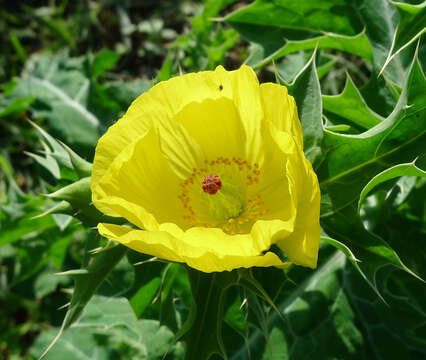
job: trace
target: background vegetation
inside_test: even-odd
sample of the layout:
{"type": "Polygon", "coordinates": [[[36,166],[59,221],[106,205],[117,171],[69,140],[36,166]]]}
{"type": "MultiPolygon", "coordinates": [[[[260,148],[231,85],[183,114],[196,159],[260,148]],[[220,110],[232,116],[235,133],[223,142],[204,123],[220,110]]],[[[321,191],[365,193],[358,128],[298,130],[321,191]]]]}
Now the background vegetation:
{"type": "MultiPolygon", "coordinates": [[[[425,233],[426,161],[424,156],[426,104],[424,27],[426,23],[425,2],[413,0],[396,3],[383,0],[238,1],[234,0],[180,1],[165,0],[29,1],[3,1],[0,10],[0,323],[0,359],[38,359],[60,329],[73,323],[47,355],[46,359],[161,359],[167,351],[167,359],[184,359],[184,344],[172,340],[187,318],[192,300],[189,278],[182,265],[151,261],[149,257],[118,247],[97,253],[107,242],[91,230],[97,215],[61,194],[53,198],[44,196],[85,177],[90,166],[97,139],[127,108],[130,102],[154,83],[185,72],[213,69],[220,63],[230,70],[245,62],[255,68],[261,81],[277,81],[286,84],[296,100],[304,129],[306,153],[318,173],[323,196],[321,214],[323,233],[318,270],[293,267],[287,270],[255,269],[253,275],[265,293],[233,286],[226,299],[222,336],[229,359],[420,359],[426,357],[425,279],[426,271],[425,233]],[[284,320],[271,307],[267,299],[272,298],[284,320]],[[71,153],[48,134],[74,149],[71,153]],[[53,208],[51,213],[41,217],[36,216],[53,208]]],[[[199,326],[216,330],[215,319],[208,319],[199,326]]],[[[206,347],[222,353],[221,345],[214,341],[206,347]]]]}

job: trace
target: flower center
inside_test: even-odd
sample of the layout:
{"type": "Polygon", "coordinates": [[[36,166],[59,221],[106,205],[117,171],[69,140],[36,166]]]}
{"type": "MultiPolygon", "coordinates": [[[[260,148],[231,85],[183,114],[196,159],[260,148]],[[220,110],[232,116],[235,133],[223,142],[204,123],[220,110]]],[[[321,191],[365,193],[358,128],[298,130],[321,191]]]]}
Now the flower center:
{"type": "Polygon", "coordinates": [[[216,194],[221,188],[222,190],[222,182],[219,176],[212,174],[208,174],[204,179],[202,183],[202,188],[204,192],[209,194],[212,195],[216,194]]]}
{"type": "Polygon", "coordinates": [[[184,208],[183,219],[191,226],[218,227],[230,234],[243,233],[249,232],[253,223],[267,214],[269,210],[265,208],[265,204],[259,194],[254,194],[250,187],[255,186],[259,181],[260,170],[258,164],[251,165],[246,161],[239,158],[228,158],[220,157],[214,160],[205,161],[205,167],[194,169],[192,175],[181,183],[182,191],[178,197],[184,208]]]}

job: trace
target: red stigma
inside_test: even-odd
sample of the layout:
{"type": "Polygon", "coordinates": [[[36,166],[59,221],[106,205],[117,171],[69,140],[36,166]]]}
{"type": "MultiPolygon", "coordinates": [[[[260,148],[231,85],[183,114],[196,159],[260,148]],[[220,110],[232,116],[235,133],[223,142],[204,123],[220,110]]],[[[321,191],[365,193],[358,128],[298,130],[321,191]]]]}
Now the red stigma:
{"type": "Polygon", "coordinates": [[[218,190],[222,189],[222,182],[219,176],[212,174],[208,174],[204,179],[202,183],[202,187],[203,191],[207,193],[212,195],[217,194],[218,190]]]}

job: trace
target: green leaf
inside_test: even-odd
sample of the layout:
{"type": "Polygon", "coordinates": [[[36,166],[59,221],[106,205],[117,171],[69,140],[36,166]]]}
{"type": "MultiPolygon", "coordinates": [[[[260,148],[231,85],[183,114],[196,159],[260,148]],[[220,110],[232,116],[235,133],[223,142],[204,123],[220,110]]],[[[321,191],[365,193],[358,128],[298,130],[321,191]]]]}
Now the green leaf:
{"type": "Polygon", "coordinates": [[[359,89],[364,99],[370,108],[374,111],[381,116],[385,117],[389,116],[395,107],[399,98],[401,90],[399,87],[392,83],[384,76],[378,77],[376,70],[371,76],[368,82],[363,86],[359,89]]]}
{"type": "Polygon", "coordinates": [[[426,177],[426,172],[415,165],[415,161],[408,163],[395,165],[381,172],[371,179],[363,189],[360,196],[358,203],[358,212],[361,205],[366,196],[378,185],[384,182],[397,177],[406,176],[413,176],[426,177]]]}
{"type": "Polygon", "coordinates": [[[393,112],[388,118],[366,132],[359,135],[346,135],[334,133],[328,130],[324,131],[324,148],[327,153],[326,158],[318,170],[318,175],[323,195],[322,210],[321,216],[327,216],[337,212],[357,200],[362,189],[372,177],[387,167],[406,161],[412,161],[420,152],[421,147],[425,140],[426,130],[426,99],[420,95],[426,93],[426,84],[425,79],[416,57],[413,61],[410,72],[396,107],[393,112]]]}
{"type": "Polygon", "coordinates": [[[321,236],[321,241],[325,242],[330,245],[341,251],[353,265],[357,268],[357,264],[355,263],[359,262],[359,261],[348,247],[344,244],[334,239],[325,236],[321,236]]]}
{"type": "MultiPolygon", "coordinates": [[[[294,272],[303,272],[305,275],[299,283],[288,281],[280,296],[276,301],[276,305],[286,320],[281,321],[279,316],[273,311],[266,315],[267,326],[270,334],[264,334],[256,328],[250,335],[248,341],[252,359],[275,359],[277,354],[282,358],[306,359],[310,358],[321,359],[357,359],[362,353],[362,344],[363,340],[359,330],[354,322],[354,313],[349,304],[347,296],[342,290],[341,283],[342,270],[346,260],[344,255],[339,252],[333,252],[325,258],[325,262],[315,271],[306,270],[299,267],[292,268],[288,272],[289,277],[293,277],[294,272]]],[[[244,346],[236,350],[230,359],[234,360],[247,359],[247,350],[244,346]]]]}
{"type": "Polygon", "coordinates": [[[421,241],[424,237],[425,232],[424,225],[426,220],[424,211],[425,207],[424,199],[426,195],[426,181],[424,178],[409,176],[404,176],[395,182],[395,180],[382,184],[375,190],[374,194],[368,197],[363,203],[359,214],[366,228],[383,238],[398,255],[406,266],[417,274],[424,280],[426,277],[426,254],[423,250],[421,241]]]}
{"type": "Polygon", "coordinates": [[[253,273],[249,270],[243,269],[239,269],[239,276],[238,283],[244,287],[249,290],[255,295],[266,302],[269,306],[273,308],[276,313],[281,316],[280,312],[267,292],[262,284],[254,277],[253,273]]]}
{"type": "Polygon", "coordinates": [[[171,78],[173,74],[173,60],[172,56],[168,55],[164,61],[161,68],[160,69],[157,74],[156,79],[158,82],[163,81],[165,81],[171,78]]]}
{"type": "Polygon", "coordinates": [[[95,114],[88,110],[90,82],[83,72],[82,65],[76,67],[72,61],[61,55],[50,56],[44,55],[42,56],[34,56],[28,61],[23,75],[19,80],[13,95],[17,97],[32,97],[37,100],[32,107],[34,115],[38,117],[44,117],[48,120],[50,128],[59,138],[74,147],[89,149],[95,144],[100,134],[99,129],[101,122],[95,114]]]}
{"type": "Polygon", "coordinates": [[[44,157],[30,153],[26,153],[36,160],[41,166],[45,168],[57,179],[63,179],[74,180],[76,179],[75,175],[80,179],[90,176],[92,171],[92,164],[87,161],[74,152],[72,149],[65,144],[55,139],[39,126],[30,120],[29,121],[43,137],[47,144],[42,141],[42,143],[45,149],[43,150],[44,157]],[[74,170],[75,174],[69,174],[69,170],[74,170]]]}
{"type": "Polygon", "coordinates": [[[168,263],[163,272],[161,288],[161,301],[159,313],[160,313],[160,323],[167,326],[173,331],[177,331],[181,324],[181,315],[177,310],[180,304],[176,304],[177,297],[188,307],[191,301],[190,286],[186,270],[182,264],[174,263],[168,263]]]}
{"type": "Polygon", "coordinates": [[[287,83],[292,82],[297,75],[303,68],[306,64],[305,53],[301,51],[300,52],[286,56],[284,59],[276,64],[276,70],[281,78],[287,83]]]}
{"type": "Polygon", "coordinates": [[[86,271],[79,273],[65,273],[74,279],[75,285],[71,302],[60,329],[56,336],[43,353],[42,357],[47,354],[54,345],[58,342],[64,331],[70,327],[78,318],[87,304],[94,294],[99,286],[105,279],[125,254],[128,249],[122,245],[118,245],[97,255],[91,264],[87,267],[86,271]]]}
{"type": "Polygon", "coordinates": [[[225,322],[242,336],[245,337],[247,330],[247,326],[245,316],[241,306],[241,298],[238,291],[228,292],[228,300],[229,304],[226,308],[224,319],[225,322]]]}
{"type": "Polygon", "coordinates": [[[359,128],[363,130],[371,128],[380,123],[384,119],[379,115],[377,114],[368,107],[352,80],[348,72],[345,88],[341,94],[333,96],[327,96],[323,95],[322,98],[325,116],[332,116],[331,118],[333,122],[338,124],[345,123],[359,128]]]}
{"type": "Polygon", "coordinates": [[[372,59],[371,48],[363,31],[363,24],[357,14],[356,8],[350,3],[343,1],[312,1],[308,2],[288,1],[281,0],[272,2],[265,0],[259,0],[226,16],[225,21],[235,28],[240,34],[251,42],[256,44],[247,63],[256,68],[264,65],[272,60],[291,53],[315,48],[334,49],[353,53],[369,60],[372,59]]]}
{"type": "Polygon", "coordinates": [[[44,203],[42,199],[31,196],[27,198],[21,203],[15,202],[14,204],[6,205],[2,205],[0,208],[0,217],[1,221],[0,228],[0,247],[12,243],[16,242],[30,234],[40,234],[44,231],[55,228],[56,226],[52,218],[50,217],[30,219],[40,213],[39,207],[44,203]]]}
{"type": "MultiPolygon", "coordinates": [[[[148,262],[144,264],[134,266],[135,276],[135,280],[132,287],[126,294],[135,313],[138,318],[142,317],[147,309],[152,303],[159,290],[161,282],[161,272],[165,266],[164,263],[158,262],[148,262]]],[[[147,260],[148,256],[137,253],[133,251],[129,251],[127,255],[130,263],[134,265],[142,260],[147,260]]]]}
{"type": "Polygon", "coordinates": [[[251,4],[227,16],[226,21],[232,23],[242,23],[255,24],[263,26],[272,26],[278,29],[293,29],[309,31],[320,33],[325,32],[334,33],[349,36],[353,36],[359,33],[362,29],[362,24],[355,11],[353,6],[346,1],[340,0],[311,1],[304,3],[293,1],[286,1],[280,0],[272,2],[264,0],[258,0],[251,4]]]}
{"type": "Polygon", "coordinates": [[[92,75],[95,79],[104,74],[105,72],[114,68],[122,55],[107,49],[104,49],[96,54],[91,65],[92,71],[91,70],[92,75]]]}
{"type": "Polygon", "coordinates": [[[30,124],[37,130],[39,134],[43,137],[47,144],[42,141],[44,148],[44,158],[35,154],[28,153],[28,155],[34,158],[39,164],[47,169],[56,179],[60,179],[67,172],[61,172],[62,168],[73,169],[73,166],[69,154],[66,150],[63,145],[62,145],[46,131],[35,123],[29,120],[30,124]]]}
{"type": "MultiPolygon", "coordinates": [[[[285,45],[270,53],[263,46],[263,42],[259,44],[254,44],[250,55],[246,62],[249,65],[256,69],[265,65],[275,59],[281,58],[286,55],[301,51],[312,50],[316,48],[321,49],[328,49],[337,50],[354,54],[359,56],[367,60],[372,60],[371,48],[364,31],[358,35],[351,37],[344,36],[336,34],[330,34],[323,36],[318,36],[310,39],[298,40],[286,40],[285,45]]],[[[259,30],[253,29],[252,31],[261,31],[259,30]]]]}
{"type": "MultiPolygon", "coordinates": [[[[378,72],[382,67],[386,59],[388,51],[391,46],[394,34],[398,25],[399,20],[397,11],[394,5],[389,0],[359,0],[357,9],[365,26],[365,31],[372,48],[373,54],[373,72],[370,81],[377,77],[378,72]]],[[[406,58],[398,56],[384,74],[397,84],[402,84],[406,68],[411,63],[412,55],[406,58]]]]}
{"type": "MultiPolygon", "coordinates": [[[[110,355],[111,350],[104,346],[98,343],[96,339],[93,335],[91,329],[81,328],[71,328],[65,332],[54,348],[49,353],[44,356],[44,359],[49,360],[54,360],[58,359],[67,360],[83,359],[100,360],[107,360],[111,358],[110,355]]],[[[37,339],[31,350],[32,355],[37,359],[43,351],[51,342],[58,330],[55,328],[41,334],[37,339]]]]}
{"type": "Polygon", "coordinates": [[[58,285],[63,285],[69,282],[69,280],[67,277],[63,277],[55,276],[56,270],[52,267],[48,267],[38,274],[34,282],[34,288],[36,299],[40,299],[51,293],[56,289],[58,285]]]}
{"type": "MultiPolygon", "coordinates": [[[[383,297],[377,289],[375,282],[374,283],[375,278],[374,278],[376,270],[379,266],[378,263],[382,264],[384,262],[379,260],[374,259],[374,254],[367,254],[365,259],[371,262],[370,266],[371,265],[376,266],[372,273],[366,272],[362,269],[359,263],[360,262],[348,246],[341,242],[331,238],[322,236],[321,240],[331,245],[342,252],[347,258],[362,277],[372,288],[376,293],[380,299],[384,302],[383,297]]],[[[388,251],[392,257],[392,253],[386,247],[379,243],[378,246],[379,247],[384,249],[383,253],[388,251]]],[[[397,265],[401,264],[397,261],[395,261],[397,265]]],[[[361,251],[364,256],[366,252],[361,251]]],[[[350,244],[355,247],[357,245],[352,244],[350,244]]],[[[378,243],[375,239],[374,243],[378,243]]]]}
{"type": "Polygon", "coordinates": [[[393,38],[391,48],[381,71],[382,72],[395,56],[401,52],[401,51],[421,37],[426,31],[425,22],[426,24],[426,1],[420,4],[415,5],[399,2],[392,2],[396,7],[400,17],[400,21],[393,38]]]}
{"type": "MultiPolygon", "coordinates": [[[[80,319],[70,329],[66,330],[56,346],[46,355],[45,359],[111,359],[117,351],[125,358],[134,358],[146,360],[162,359],[173,339],[173,333],[164,326],[160,326],[159,322],[154,320],[138,320],[126,298],[118,298],[98,296],[94,296],[87,305],[80,319]]],[[[54,335],[55,329],[41,335],[37,340],[31,351],[33,355],[38,356],[54,335]]],[[[182,359],[183,350],[180,344],[176,344],[169,352],[173,359],[182,359]]]]}
{"type": "Polygon", "coordinates": [[[386,117],[390,114],[396,105],[400,90],[397,86],[402,86],[405,80],[407,68],[411,66],[413,54],[410,48],[395,56],[394,60],[388,64],[383,75],[379,77],[378,75],[386,60],[399,20],[397,11],[394,5],[388,0],[360,0],[358,10],[365,26],[367,36],[372,48],[373,54],[373,66],[372,73],[368,82],[364,87],[360,89],[363,96],[368,105],[375,111],[381,115],[386,117]]]}
{"type": "Polygon", "coordinates": [[[122,108],[122,111],[125,111],[135,99],[143,93],[149,90],[153,82],[139,79],[133,79],[131,80],[121,81],[117,81],[111,82],[107,84],[107,93],[118,102],[122,108]]]}
{"type": "Polygon", "coordinates": [[[416,274],[403,263],[394,249],[378,235],[366,230],[358,214],[356,204],[346,207],[333,216],[327,216],[321,219],[321,224],[324,230],[334,238],[347,245],[360,262],[358,265],[362,272],[363,277],[376,293],[383,299],[382,294],[378,291],[377,282],[377,273],[383,267],[391,264],[405,271],[420,280],[418,275],[416,274]]]}
{"type": "Polygon", "coordinates": [[[337,62],[339,60],[335,57],[331,56],[324,56],[324,58],[328,58],[329,60],[321,65],[317,68],[319,80],[320,80],[326,75],[327,75],[337,62]]]}
{"type": "Polygon", "coordinates": [[[392,165],[411,160],[419,155],[421,147],[425,140],[426,128],[426,103],[424,98],[418,95],[426,91],[426,83],[416,56],[395,110],[388,118],[366,132],[359,135],[344,135],[325,130],[324,145],[327,155],[318,171],[318,175],[322,191],[321,210],[321,224],[324,230],[332,237],[348,246],[357,258],[361,261],[359,265],[369,284],[377,293],[377,273],[379,269],[388,264],[392,264],[417,277],[402,261],[394,249],[378,235],[373,234],[365,229],[357,210],[357,202],[363,188],[373,176],[392,165]]]}
{"type": "Polygon", "coordinates": [[[13,115],[18,116],[22,114],[28,110],[29,106],[33,103],[34,99],[33,97],[24,97],[16,99],[10,99],[4,98],[0,100],[0,118],[4,118],[13,115]]]}
{"type": "Polygon", "coordinates": [[[392,354],[407,358],[423,358],[425,353],[425,343],[422,334],[423,326],[419,321],[424,311],[424,290],[416,279],[401,271],[390,267],[381,270],[380,291],[389,305],[385,305],[371,290],[342,253],[332,250],[330,246],[322,246],[319,257],[321,265],[314,271],[297,267],[292,267],[286,271],[287,276],[295,281],[288,281],[276,300],[276,304],[285,318],[284,323],[274,311],[265,311],[267,333],[252,326],[247,342],[249,351],[244,343],[239,345],[230,356],[230,360],[263,359],[292,359],[349,359],[378,360],[395,358],[392,354]]]}
{"type": "Polygon", "coordinates": [[[315,63],[315,51],[310,60],[300,72],[292,84],[287,85],[290,94],[294,96],[297,105],[299,117],[302,123],[304,139],[304,151],[306,156],[316,168],[322,156],[321,145],[323,135],[322,116],[322,104],[319,80],[315,63]]]}
{"type": "Polygon", "coordinates": [[[371,293],[367,286],[352,269],[347,268],[344,275],[345,291],[348,296],[365,340],[364,353],[373,355],[367,356],[368,359],[391,359],[395,358],[420,359],[426,357],[426,345],[423,334],[424,326],[419,320],[424,318],[424,285],[419,284],[418,280],[404,272],[392,267],[387,267],[381,271],[380,284],[380,290],[389,306],[384,305],[380,300],[371,293]]]}

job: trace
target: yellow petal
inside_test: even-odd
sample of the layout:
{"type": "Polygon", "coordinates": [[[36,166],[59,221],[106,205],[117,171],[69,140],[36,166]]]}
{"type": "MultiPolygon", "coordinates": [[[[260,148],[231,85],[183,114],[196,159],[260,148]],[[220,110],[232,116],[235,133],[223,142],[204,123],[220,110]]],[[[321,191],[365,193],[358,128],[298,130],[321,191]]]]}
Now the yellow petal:
{"type": "Polygon", "coordinates": [[[222,80],[224,88],[224,96],[229,96],[235,103],[246,133],[246,143],[244,144],[246,155],[246,159],[250,164],[263,162],[262,145],[262,138],[263,126],[262,128],[263,113],[258,80],[253,70],[249,67],[244,65],[235,71],[227,72],[223,67],[219,66],[215,71],[222,80]]]}
{"type": "Polygon", "coordinates": [[[122,226],[110,224],[99,224],[98,229],[101,234],[106,237],[115,240],[128,247],[139,252],[152,255],[162,259],[179,262],[185,262],[190,266],[203,272],[226,271],[230,271],[237,268],[258,266],[262,267],[269,266],[287,267],[290,264],[282,262],[274,253],[270,252],[263,254],[248,256],[244,254],[222,254],[217,252],[213,249],[204,247],[197,244],[192,244],[182,239],[175,237],[166,231],[145,231],[132,229],[122,226]]]}
{"type": "Polygon", "coordinates": [[[286,176],[286,164],[289,157],[293,156],[297,149],[294,139],[287,133],[276,129],[272,122],[266,126],[268,131],[265,131],[263,143],[264,161],[260,168],[259,179],[258,183],[250,188],[250,197],[260,194],[268,211],[268,213],[265,219],[279,219],[287,222],[291,218],[296,216],[296,205],[297,201],[293,197],[290,190],[290,185],[286,176]]]}
{"type": "Polygon", "coordinates": [[[185,107],[176,115],[175,120],[183,125],[190,135],[200,146],[207,160],[214,160],[219,157],[228,158],[236,157],[241,158],[245,157],[244,145],[246,142],[246,136],[243,125],[234,102],[228,98],[223,97],[218,99],[206,99],[202,101],[190,103],[185,107]]]}
{"type": "Polygon", "coordinates": [[[142,97],[149,97],[149,91],[143,94],[132,103],[125,115],[114,124],[108,128],[107,132],[99,139],[96,149],[92,173],[92,183],[97,183],[102,177],[116,157],[130,144],[136,141],[146,133],[152,126],[153,122],[163,119],[167,119],[172,117],[167,107],[158,106],[158,103],[154,101],[141,101],[142,97]]]}
{"type": "MultiPolygon", "coordinates": [[[[168,108],[174,117],[177,115],[191,103],[200,103],[206,100],[217,100],[223,98],[229,99],[234,104],[237,114],[241,120],[245,134],[246,141],[240,145],[244,150],[246,154],[245,158],[252,163],[260,161],[261,155],[261,135],[263,114],[258,81],[254,72],[250,67],[242,65],[240,69],[233,71],[226,71],[222,66],[218,66],[215,71],[208,71],[183,75],[161,83],[155,86],[149,91],[150,97],[149,101],[153,100],[168,108]]],[[[206,117],[202,116],[199,121],[198,126],[203,127],[205,123],[211,119],[210,115],[205,113],[206,117]]],[[[140,101],[145,100],[149,100],[143,94],[140,101]]],[[[228,119],[219,119],[220,123],[228,119]]],[[[224,101],[219,106],[223,108],[224,101]]],[[[224,131],[220,136],[225,136],[224,131]]],[[[213,110],[213,114],[217,111],[213,110]]]]}
{"type": "Polygon", "coordinates": [[[126,227],[117,225],[100,223],[98,226],[98,230],[100,234],[110,239],[115,240],[128,247],[134,250],[145,254],[149,254],[156,257],[173,261],[180,262],[184,261],[182,257],[178,240],[168,233],[159,231],[150,231],[136,230],[126,227]]]}
{"type": "Polygon", "coordinates": [[[125,217],[134,224],[145,229],[151,229],[156,227],[156,222],[174,222],[181,225],[183,221],[182,215],[184,208],[178,198],[181,180],[171,168],[160,149],[158,138],[156,131],[152,129],[143,137],[127,146],[114,160],[100,180],[96,183],[92,183],[92,198],[95,206],[108,214],[112,212],[125,217]],[[130,212],[125,210],[128,204],[135,204],[130,212]],[[139,210],[135,211],[136,205],[139,210]]]}
{"type": "Polygon", "coordinates": [[[317,262],[320,233],[320,227],[318,223],[306,224],[302,222],[298,222],[294,232],[289,236],[278,241],[277,244],[280,248],[294,264],[315,268],[317,267],[317,262]]]}
{"type": "Polygon", "coordinates": [[[300,158],[288,163],[288,176],[290,180],[293,195],[297,200],[297,217],[294,232],[288,237],[276,243],[295,264],[306,266],[313,268],[316,267],[319,244],[320,234],[319,214],[320,212],[320,191],[317,178],[309,161],[305,158],[300,158]]]}
{"type": "MultiPolygon", "coordinates": [[[[139,97],[131,106],[125,116],[109,129],[97,146],[92,179],[93,203],[107,215],[123,216],[133,224],[150,231],[135,230],[108,224],[99,224],[100,233],[138,251],[173,261],[185,262],[190,266],[208,272],[255,266],[289,266],[268,250],[275,242],[296,264],[315,267],[319,238],[319,191],[318,182],[310,164],[303,156],[303,138],[294,100],[283,86],[271,84],[259,85],[255,73],[249,67],[243,66],[238,70],[229,72],[220,67],[213,71],[184,75],[159,84],[139,97]],[[182,181],[191,176],[195,168],[203,167],[205,160],[213,160],[218,157],[230,158],[235,157],[247,160],[253,171],[258,168],[260,172],[247,191],[247,199],[257,196],[250,216],[259,217],[248,234],[230,235],[217,228],[190,227],[188,221],[183,219],[186,209],[178,197],[184,191],[181,187],[182,181]],[[263,213],[263,209],[269,210],[268,216],[263,213]]],[[[194,190],[186,190],[185,200],[191,199],[191,210],[206,223],[210,223],[204,202],[197,198],[202,189],[194,185],[194,190]]]]}
{"type": "Polygon", "coordinates": [[[293,136],[298,146],[303,150],[303,136],[301,123],[298,117],[297,108],[293,97],[289,95],[286,87],[284,86],[272,83],[264,83],[260,85],[260,91],[265,119],[273,123],[277,130],[287,132],[293,136]]]}
{"type": "Polygon", "coordinates": [[[276,202],[274,206],[290,209],[295,216],[294,229],[293,233],[286,237],[279,239],[276,243],[281,248],[291,261],[297,264],[311,267],[315,267],[316,265],[320,234],[319,216],[320,206],[320,193],[318,181],[310,163],[305,157],[301,148],[297,143],[295,137],[284,131],[279,131],[274,124],[270,124],[270,133],[274,144],[281,150],[283,159],[285,159],[283,173],[286,177],[291,201],[284,206],[276,202]]]}

